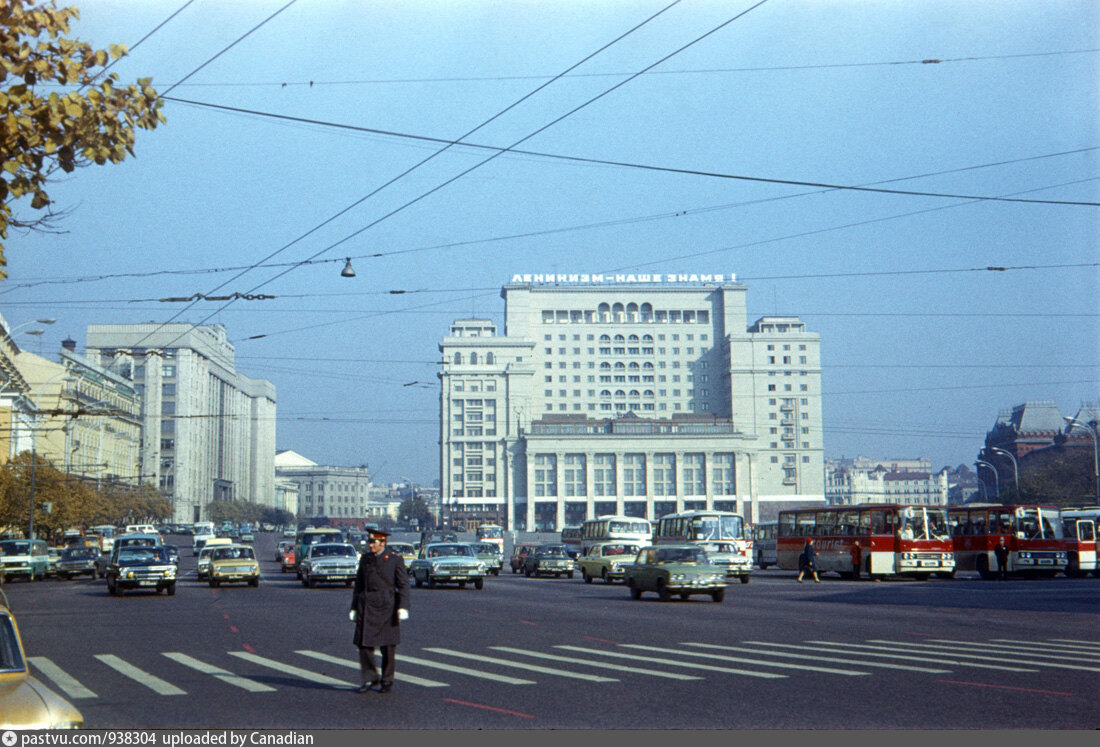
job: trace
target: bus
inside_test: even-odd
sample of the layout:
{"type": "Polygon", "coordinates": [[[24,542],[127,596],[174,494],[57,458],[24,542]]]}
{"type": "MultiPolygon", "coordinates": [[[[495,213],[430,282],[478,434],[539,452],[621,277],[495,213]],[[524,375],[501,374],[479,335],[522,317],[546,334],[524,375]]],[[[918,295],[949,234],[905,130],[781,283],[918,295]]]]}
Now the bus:
{"type": "Polygon", "coordinates": [[[475,531],[478,542],[494,544],[498,547],[501,553],[503,553],[504,537],[504,531],[501,526],[493,524],[483,524],[478,526],[475,531]]]}
{"type": "Polygon", "coordinates": [[[757,566],[764,569],[777,564],[777,557],[776,542],[778,522],[762,522],[752,526],[753,547],[757,566]]]}
{"type": "Polygon", "coordinates": [[[621,515],[604,515],[583,522],[581,528],[581,545],[583,553],[587,555],[587,550],[597,543],[611,541],[621,541],[641,545],[649,545],[652,538],[652,525],[646,519],[621,515]]]}
{"type": "Polygon", "coordinates": [[[727,578],[738,577],[742,583],[749,583],[753,559],[753,542],[741,515],[732,512],[713,510],[697,510],[665,515],[657,521],[654,537],[655,544],[668,543],[689,543],[698,544],[706,550],[708,559],[712,564],[725,567],[727,578]]]}
{"type": "Polygon", "coordinates": [[[799,557],[807,540],[814,537],[818,573],[834,571],[847,578],[852,575],[851,550],[858,540],[862,551],[862,571],[873,579],[900,575],[926,577],[934,574],[944,577],[954,577],[956,563],[946,508],[903,504],[861,504],[779,511],[777,533],[777,564],[783,570],[799,570],[799,557]]]}
{"type": "Polygon", "coordinates": [[[1067,554],[1059,508],[1052,506],[1026,505],[969,504],[951,508],[948,512],[958,569],[977,571],[982,579],[995,579],[997,566],[993,551],[1002,536],[1009,550],[1008,573],[1053,576],[1066,569],[1067,554]]]}
{"type": "Polygon", "coordinates": [[[1080,578],[1091,572],[1094,576],[1100,577],[1100,567],[1097,556],[1097,525],[1100,521],[1100,507],[1096,506],[1063,508],[1061,512],[1064,540],[1067,553],[1067,564],[1065,570],[1066,576],[1080,578]]]}
{"type": "Polygon", "coordinates": [[[572,557],[577,557],[583,549],[582,540],[582,527],[577,526],[575,527],[564,527],[561,531],[561,544],[565,547],[568,554],[572,557]]]}
{"type": "Polygon", "coordinates": [[[91,527],[89,531],[99,536],[100,540],[100,548],[103,553],[109,555],[113,548],[115,538],[119,533],[117,528],[113,525],[98,525],[91,527]]]}

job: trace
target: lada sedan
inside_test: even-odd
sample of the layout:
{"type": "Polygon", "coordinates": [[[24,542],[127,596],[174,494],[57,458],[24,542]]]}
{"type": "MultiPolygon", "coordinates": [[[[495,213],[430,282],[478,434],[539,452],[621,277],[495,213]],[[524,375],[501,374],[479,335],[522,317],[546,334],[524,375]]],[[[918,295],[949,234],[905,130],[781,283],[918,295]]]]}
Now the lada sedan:
{"type": "Polygon", "coordinates": [[[551,575],[558,577],[564,575],[572,579],[574,575],[575,562],[567,553],[564,545],[538,545],[524,560],[524,573],[526,577],[545,575],[551,575]]]}
{"type": "Polygon", "coordinates": [[[594,579],[598,578],[609,584],[614,580],[623,580],[625,566],[633,562],[639,549],[638,545],[620,542],[605,542],[592,545],[585,554],[575,562],[580,569],[582,577],[586,583],[591,583],[594,579]]]}
{"type": "Polygon", "coordinates": [[[4,599],[0,596],[0,719],[5,730],[74,729],[83,727],[83,718],[80,712],[66,700],[49,689],[28,672],[25,654],[16,622],[4,599]]]}
{"type": "Polygon", "coordinates": [[[162,589],[170,596],[175,594],[177,571],[176,565],[172,563],[164,547],[131,546],[129,547],[116,547],[111,562],[107,567],[106,576],[108,590],[111,595],[121,595],[126,589],[149,589],[159,593],[162,589]]]}
{"type": "Polygon", "coordinates": [[[353,546],[347,543],[325,542],[309,545],[306,555],[298,564],[298,573],[303,585],[313,589],[320,583],[343,583],[349,587],[355,580],[358,568],[359,555],[353,546]]]}
{"type": "Polygon", "coordinates": [[[625,567],[625,581],[630,590],[631,598],[636,600],[641,598],[643,591],[654,591],[662,601],[668,601],[675,594],[686,600],[693,594],[708,594],[716,602],[723,602],[726,585],[726,574],[724,569],[709,563],[706,553],[702,548],[691,544],[670,544],[655,546],[643,547],[638,553],[633,563],[625,567]]]}
{"type": "Polygon", "coordinates": [[[708,561],[712,564],[724,568],[728,579],[739,578],[742,584],[750,583],[752,564],[751,555],[746,551],[739,549],[736,542],[707,542],[701,546],[707,554],[708,561]]]}
{"type": "Polygon", "coordinates": [[[247,546],[239,545],[214,547],[210,558],[209,579],[209,585],[215,589],[224,583],[245,583],[253,587],[258,587],[260,575],[259,566],[252,548],[247,546]]]}
{"type": "Polygon", "coordinates": [[[495,576],[499,576],[503,565],[503,551],[501,547],[495,543],[490,542],[474,543],[476,557],[483,563],[487,573],[495,576]]]}
{"type": "Polygon", "coordinates": [[[468,544],[456,543],[438,543],[422,546],[417,557],[409,566],[409,572],[417,588],[427,584],[430,589],[442,583],[455,583],[464,588],[469,581],[479,590],[483,588],[485,572],[484,565],[478,559],[472,546],[468,544]]]}
{"type": "Polygon", "coordinates": [[[513,553],[510,559],[510,566],[513,574],[523,571],[526,557],[534,550],[536,546],[526,544],[515,546],[513,553]]]}
{"type": "Polygon", "coordinates": [[[101,554],[98,548],[86,546],[73,546],[64,550],[58,562],[56,573],[58,580],[67,580],[76,576],[87,574],[94,579],[96,575],[96,561],[101,554]]]}

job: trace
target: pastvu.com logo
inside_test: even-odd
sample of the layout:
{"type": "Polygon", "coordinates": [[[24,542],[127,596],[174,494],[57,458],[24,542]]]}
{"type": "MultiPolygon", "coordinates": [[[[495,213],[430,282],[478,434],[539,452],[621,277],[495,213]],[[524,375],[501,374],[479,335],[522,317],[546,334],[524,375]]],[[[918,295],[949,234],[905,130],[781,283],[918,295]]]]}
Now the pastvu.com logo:
{"type": "Polygon", "coordinates": [[[5,747],[12,747],[18,743],[18,737],[16,733],[12,731],[5,731],[0,739],[5,747]]]}

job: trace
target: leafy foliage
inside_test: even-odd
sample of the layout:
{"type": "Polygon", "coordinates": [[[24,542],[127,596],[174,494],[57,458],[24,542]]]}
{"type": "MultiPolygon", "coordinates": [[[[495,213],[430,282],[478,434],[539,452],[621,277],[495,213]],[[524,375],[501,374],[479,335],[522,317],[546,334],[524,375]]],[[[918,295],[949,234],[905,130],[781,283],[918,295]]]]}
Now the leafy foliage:
{"type": "MultiPolygon", "coordinates": [[[[51,210],[52,202],[44,186],[58,170],[68,173],[83,165],[117,163],[134,154],[135,128],[152,129],[164,121],[161,101],[148,78],[138,79],[135,84],[119,87],[117,75],[97,70],[128,53],[124,45],[111,45],[108,50],[95,50],[87,43],[68,38],[70,21],[80,17],[76,7],[58,9],[53,0],[3,0],[0,4],[0,222],[0,239],[7,239],[9,226],[48,230],[57,214],[51,210]],[[16,217],[11,203],[29,197],[32,210],[47,212],[36,220],[16,217]],[[43,86],[60,90],[43,93],[43,86]]],[[[5,278],[3,248],[0,242],[0,279],[5,278]]]]}
{"type": "Polygon", "coordinates": [[[407,525],[416,521],[419,527],[433,527],[435,524],[435,520],[425,501],[421,498],[417,497],[411,497],[403,500],[399,507],[398,514],[402,522],[407,525]]]}

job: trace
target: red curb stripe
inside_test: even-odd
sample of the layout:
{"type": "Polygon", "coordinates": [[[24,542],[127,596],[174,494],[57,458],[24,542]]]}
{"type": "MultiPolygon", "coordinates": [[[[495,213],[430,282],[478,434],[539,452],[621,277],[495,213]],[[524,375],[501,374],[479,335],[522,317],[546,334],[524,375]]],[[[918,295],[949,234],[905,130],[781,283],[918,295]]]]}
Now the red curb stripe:
{"type": "Polygon", "coordinates": [[[583,639],[593,641],[606,643],[614,645],[620,645],[620,642],[611,640],[594,637],[585,635],[587,636],[583,636],[583,639]]]}
{"type": "Polygon", "coordinates": [[[537,626],[537,623],[521,619],[520,622],[523,624],[534,626],[537,626]]]}
{"type": "Polygon", "coordinates": [[[460,705],[487,710],[510,715],[526,718],[534,718],[533,715],[474,703],[447,698],[443,698],[444,701],[460,705]]]}
{"type": "Polygon", "coordinates": [[[233,633],[238,633],[239,631],[237,627],[233,625],[230,625],[229,628],[233,633]]]}
{"type": "Polygon", "coordinates": [[[256,652],[254,648],[245,642],[242,646],[245,650],[251,653],[255,654],[256,652]]]}
{"type": "Polygon", "coordinates": [[[1048,694],[1053,694],[1069,696],[1074,696],[1078,693],[1045,690],[996,685],[984,683],[956,681],[946,680],[940,679],[939,682],[950,684],[955,684],[975,686],[1026,692],[1048,694]]]}

